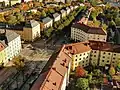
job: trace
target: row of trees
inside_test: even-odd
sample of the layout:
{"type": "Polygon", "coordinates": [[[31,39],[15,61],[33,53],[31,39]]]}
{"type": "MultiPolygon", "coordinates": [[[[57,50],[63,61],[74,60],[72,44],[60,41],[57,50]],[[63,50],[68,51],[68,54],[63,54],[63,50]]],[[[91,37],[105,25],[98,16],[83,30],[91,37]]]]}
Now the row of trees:
{"type": "Polygon", "coordinates": [[[56,22],[54,22],[53,27],[49,28],[46,32],[45,30],[45,34],[44,32],[45,36],[50,37],[54,29],[56,31],[54,32],[59,32],[60,31],[65,27],[69,25],[74,19],[79,12],[84,9],[86,9],[86,7],[81,7],[76,10],[72,12],[67,16],[60,20],[56,22]]]}

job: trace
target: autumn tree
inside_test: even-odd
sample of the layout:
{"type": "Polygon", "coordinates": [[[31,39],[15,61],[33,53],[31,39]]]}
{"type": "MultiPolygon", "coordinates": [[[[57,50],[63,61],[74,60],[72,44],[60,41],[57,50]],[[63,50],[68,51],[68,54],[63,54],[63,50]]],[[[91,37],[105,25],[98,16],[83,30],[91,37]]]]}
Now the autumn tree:
{"type": "Polygon", "coordinates": [[[83,67],[81,66],[79,66],[77,67],[75,73],[76,71],[75,76],[78,77],[83,77],[87,74],[86,73],[83,67]]]}
{"type": "Polygon", "coordinates": [[[113,75],[115,75],[115,69],[112,65],[109,70],[109,74],[112,76],[113,75]]]}

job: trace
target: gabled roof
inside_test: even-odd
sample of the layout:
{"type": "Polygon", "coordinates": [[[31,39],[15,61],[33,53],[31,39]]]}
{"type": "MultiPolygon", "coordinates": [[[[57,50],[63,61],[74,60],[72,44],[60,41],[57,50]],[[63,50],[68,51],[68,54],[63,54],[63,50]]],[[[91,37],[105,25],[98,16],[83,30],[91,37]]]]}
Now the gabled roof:
{"type": "Polygon", "coordinates": [[[81,30],[82,30],[87,33],[94,34],[106,35],[106,33],[102,28],[98,27],[90,27],[87,25],[80,23],[75,23],[71,26],[74,28],[77,28],[81,30]]]}
{"type": "Polygon", "coordinates": [[[64,13],[65,13],[67,12],[63,9],[59,12],[64,13]]]}
{"type": "Polygon", "coordinates": [[[32,28],[40,24],[38,22],[34,20],[30,20],[29,22],[25,24],[25,27],[32,28]]]}
{"type": "Polygon", "coordinates": [[[47,23],[51,21],[53,19],[49,17],[47,17],[43,19],[42,20],[43,23],[47,23]]]}
{"type": "Polygon", "coordinates": [[[0,32],[5,32],[1,34],[0,35],[0,39],[1,41],[5,41],[5,45],[6,44],[10,42],[19,36],[20,36],[20,35],[12,31],[6,30],[6,33],[4,29],[0,29],[0,32]]]}
{"type": "Polygon", "coordinates": [[[55,18],[61,15],[57,13],[54,13],[53,16],[55,18]]]}

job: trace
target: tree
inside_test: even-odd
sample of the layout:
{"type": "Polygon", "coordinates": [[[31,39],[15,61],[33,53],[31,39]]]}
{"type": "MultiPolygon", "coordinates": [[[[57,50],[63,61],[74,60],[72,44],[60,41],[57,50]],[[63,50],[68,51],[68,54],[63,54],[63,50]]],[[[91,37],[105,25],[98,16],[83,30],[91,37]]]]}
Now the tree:
{"type": "Polygon", "coordinates": [[[51,33],[52,33],[53,29],[51,26],[45,33],[46,36],[49,37],[50,37],[51,33]]]}
{"type": "Polygon", "coordinates": [[[115,22],[117,26],[120,26],[120,18],[115,18],[115,22]]]}
{"type": "Polygon", "coordinates": [[[16,16],[15,16],[11,14],[11,15],[8,16],[8,22],[7,20],[8,23],[14,25],[15,23],[16,25],[18,21],[17,20],[16,16]]]}
{"type": "Polygon", "coordinates": [[[42,17],[46,17],[46,14],[44,10],[42,10],[41,15],[42,17]]]}
{"type": "Polygon", "coordinates": [[[77,85],[76,86],[81,90],[88,90],[89,86],[88,79],[84,78],[79,78],[77,81],[77,85]]]}
{"type": "Polygon", "coordinates": [[[79,0],[80,3],[84,3],[84,0],[79,0]]]}
{"type": "Polygon", "coordinates": [[[117,71],[119,71],[120,73],[120,60],[118,60],[117,67],[117,71]]]}
{"type": "Polygon", "coordinates": [[[15,14],[15,15],[17,19],[18,22],[23,22],[24,20],[25,22],[24,17],[22,14],[18,13],[15,14]]]}
{"type": "Polygon", "coordinates": [[[5,22],[6,21],[3,14],[0,14],[0,22],[5,22]]]}
{"type": "Polygon", "coordinates": [[[52,13],[51,14],[55,12],[55,10],[51,8],[48,10],[48,13],[52,13]]]}
{"type": "Polygon", "coordinates": [[[76,69],[76,71],[75,76],[78,77],[83,77],[87,74],[86,73],[83,67],[82,66],[78,66],[76,69]]]}
{"type": "Polygon", "coordinates": [[[115,69],[112,65],[109,70],[109,74],[112,76],[113,75],[115,75],[115,69]]]}

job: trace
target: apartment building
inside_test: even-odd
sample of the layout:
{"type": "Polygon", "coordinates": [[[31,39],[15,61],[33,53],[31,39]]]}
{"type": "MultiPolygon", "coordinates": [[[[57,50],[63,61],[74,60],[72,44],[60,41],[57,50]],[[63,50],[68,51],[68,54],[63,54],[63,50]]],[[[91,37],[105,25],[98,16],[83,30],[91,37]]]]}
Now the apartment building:
{"type": "Polygon", "coordinates": [[[6,29],[8,31],[13,31],[20,35],[22,40],[25,41],[33,41],[37,38],[40,37],[40,25],[37,21],[33,20],[30,20],[30,21],[24,24],[16,25],[8,25],[1,23],[0,25],[0,29],[6,29]]]}
{"type": "Polygon", "coordinates": [[[52,27],[53,23],[53,19],[49,17],[46,17],[42,19],[41,27],[42,27],[44,28],[41,28],[42,30],[47,28],[52,27]],[[44,26],[42,26],[42,25],[43,25],[44,26]]]}
{"type": "Polygon", "coordinates": [[[0,65],[2,65],[4,60],[5,60],[5,48],[6,48],[2,43],[0,40],[0,65]]]}
{"type": "Polygon", "coordinates": [[[43,71],[42,73],[36,81],[32,87],[31,90],[65,90],[67,85],[68,85],[69,81],[69,76],[70,70],[74,71],[76,67],[81,66],[85,67],[90,65],[88,64],[91,63],[100,66],[105,66],[107,64],[111,64],[115,66],[118,60],[120,60],[120,45],[113,45],[109,43],[105,42],[97,41],[86,41],[84,42],[75,43],[71,44],[63,45],[63,47],[53,55],[51,57],[49,61],[49,63],[47,63],[48,68],[44,70],[43,71]]]}
{"type": "Polygon", "coordinates": [[[75,70],[76,67],[80,65],[81,66],[85,67],[89,65],[90,53],[92,49],[89,47],[88,46],[88,45],[81,43],[74,43],[76,44],[71,44],[67,46],[66,44],[66,49],[71,52],[72,56],[72,65],[71,69],[74,70],[75,70]]]}
{"type": "MultiPolygon", "coordinates": [[[[53,57],[49,59],[52,60],[50,59],[54,60],[53,64],[51,64],[53,65],[48,67],[51,68],[47,71],[43,73],[42,74],[34,84],[32,88],[30,89],[33,90],[65,90],[67,85],[68,85],[69,81],[69,76],[71,64],[71,60],[72,58],[69,53],[68,50],[65,49],[65,47],[64,45],[56,57],[52,56],[53,57]],[[39,80],[42,79],[42,81],[39,80]]],[[[51,61],[50,63],[52,63],[51,61]]]]}
{"type": "Polygon", "coordinates": [[[1,49],[0,53],[3,53],[1,54],[0,54],[1,56],[0,57],[2,57],[0,61],[1,63],[5,65],[6,64],[11,60],[17,55],[20,53],[21,47],[21,42],[20,35],[19,35],[16,33],[12,31],[9,31],[2,29],[0,31],[1,32],[0,37],[1,49]]]}
{"type": "Polygon", "coordinates": [[[94,27],[90,27],[84,24],[80,23],[74,23],[71,28],[71,39],[72,39],[76,41],[82,41],[91,40],[98,41],[102,41],[106,42],[107,37],[107,33],[101,28],[94,27]]]}

